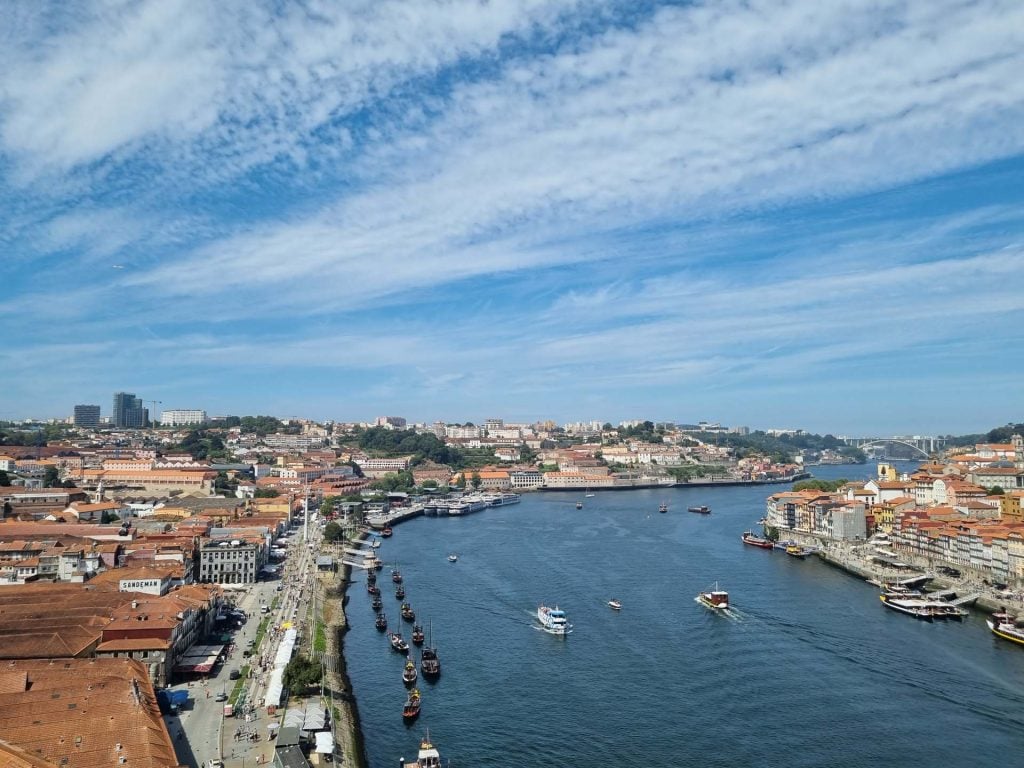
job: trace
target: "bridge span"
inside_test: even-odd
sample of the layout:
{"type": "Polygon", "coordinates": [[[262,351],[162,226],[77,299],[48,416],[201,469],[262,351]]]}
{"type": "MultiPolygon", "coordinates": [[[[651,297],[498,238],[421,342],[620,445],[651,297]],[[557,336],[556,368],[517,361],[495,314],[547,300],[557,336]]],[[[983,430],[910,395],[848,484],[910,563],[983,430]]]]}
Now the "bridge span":
{"type": "Polygon", "coordinates": [[[846,444],[864,449],[877,448],[885,448],[889,446],[901,446],[911,449],[917,457],[927,458],[945,448],[947,443],[946,439],[941,437],[923,436],[914,435],[913,436],[875,437],[839,437],[846,444]]]}

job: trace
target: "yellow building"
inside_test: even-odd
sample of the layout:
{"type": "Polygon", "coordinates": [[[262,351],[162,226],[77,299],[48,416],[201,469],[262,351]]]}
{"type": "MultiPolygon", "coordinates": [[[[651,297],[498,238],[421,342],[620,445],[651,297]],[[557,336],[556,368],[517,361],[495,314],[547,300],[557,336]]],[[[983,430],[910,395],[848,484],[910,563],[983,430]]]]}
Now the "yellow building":
{"type": "Polygon", "coordinates": [[[1024,514],[1022,510],[1021,504],[1024,499],[1024,491],[1011,491],[1004,493],[999,499],[1000,519],[1006,522],[1011,522],[1024,523],[1024,514]]]}

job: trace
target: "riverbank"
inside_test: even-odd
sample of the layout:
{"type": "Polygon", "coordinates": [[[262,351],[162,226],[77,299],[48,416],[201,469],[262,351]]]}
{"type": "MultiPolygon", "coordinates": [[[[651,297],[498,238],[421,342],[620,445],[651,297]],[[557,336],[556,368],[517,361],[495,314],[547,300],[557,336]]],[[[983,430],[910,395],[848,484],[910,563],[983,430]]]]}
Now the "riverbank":
{"type": "MultiPolygon", "coordinates": [[[[322,582],[321,594],[322,616],[327,642],[323,660],[327,686],[325,692],[333,703],[334,735],[342,756],[341,764],[347,768],[367,768],[367,762],[357,703],[348,674],[344,650],[344,639],[349,629],[346,608],[352,572],[351,566],[342,565],[341,570],[322,582]]],[[[341,562],[341,550],[336,545],[331,547],[336,562],[341,562]]],[[[315,631],[315,626],[309,631],[315,631]]]]}
{"type": "Polygon", "coordinates": [[[983,613],[989,613],[1006,608],[1013,615],[1024,615],[1024,593],[1016,593],[1012,596],[1001,594],[990,585],[986,585],[980,576],[967,573],[958,578],[937,574],[933,565],[909,553],[900,553],[901,560],[914,567],[916,573],[910,573],[905,569],[888,567],[872,559],[871,545],[866,543],[854,544],[826,541],[814,536],[787,531],[787,539],[791,538],[801,545],[814,548],[817,556],[825,563],[861,579],[881,582],[902,580],[920,573],[934,573],[933,578],[927,583],[930,591],[953,590],[961,597],[978,593],[978,598],[967,606],[983,613]]]}

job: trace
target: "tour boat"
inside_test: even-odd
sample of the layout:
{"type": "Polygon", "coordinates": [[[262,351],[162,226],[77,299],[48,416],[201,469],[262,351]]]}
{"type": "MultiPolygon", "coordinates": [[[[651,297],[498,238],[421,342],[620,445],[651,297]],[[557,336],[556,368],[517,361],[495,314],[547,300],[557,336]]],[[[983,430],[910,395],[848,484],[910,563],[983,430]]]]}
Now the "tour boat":
{"type": "Polygon", "coordinates": [[[542,628],[548,633],[556,635],[563,636],[571,632],[572,627],[568,621],[565,612],[556,607],[549,607],[542,604],[538,607],[537,616],[542,628]]]}
{"type": "Polygon", "coordinates": [[[426,735],[421,741],[416,761],[412,763],[407,764],[405,768],[442,768],[441,760],[437,749],[433,745],[428,731],[426,735]]]}
{"type": "Polygon", "coordinates": [[[986,619],[986,623],[993,634],[1001,638],[1017,644],[1024,645],[1024,630],[1018,628],[1011,617],[1005,611],[992,614],[991,619],[986,619]]]}
{"type": "Polygon", "coordinates": [[[750,531],[747,531],[742,534],[742,541],[746,544],[753,546],[771,550],[774,549],[774,543],[768,539],[757,535],[750,531]]]}
{"type": "Polygon", "coordinates": [[[581,501],[577,501],[575,506],[577,510],[579,510],[583,508],[583,504],[581,501]]]}
{"type": "Polygon", "coordinates": [[[799,545],[795,544],[790,544],[785,547],[786,554],[801,559],[806,557],[808,553],[806,549],[799,545]]]}
{"type": "Polygon", "coordinates": [[[400,612],[402,619],[409,622],[413,622],[415,619],[415,614],[409,603],[403,603],[400,608],[400,612]]]}
{"type": "Polygon", "coordinates": [[[416,682],[418,675],[415,663],[412,659],[407,659],[402,675],[403,682],[407,686],[411,686],[416,682]]]}
{"type": "Polygon", "coordinates": [[[394,569],[391,575],[393,583],[399,584],[403,582],[403,578],[400,572],[396,569],[394,569]]]}
{"type": "Polygon", "coordinates": [[[406,594],[404,586],[400,584],[395,591],[395,595],[396,599],[402,600],[405,598],[406,594]]]}
{"type": "Polygon", "coordinates": [[[414,687],[410,692],[403,708],[403,718],[407,720],[415,719],[420,714],[420,692],[414,687]]]}
{"type": "Polygon", "coordinates": [[[381,599],[379,595],[374,597],[374,598],[371,604],[372,609],[375,611],[380,611],[382,608],[382,603],[381,599]]]}
{"type": "Polygon", "coordinates": [[[380,535],[384,537],[389,537],[393,535],[393,529],[389,526],[385,526],[382,530],[380,535]]]}
{"type": "Polygon", "coordinates": [[[880,599],[885,606],[895,611],[912,616],[920,620],[927,621],[932,621],[935,615],[931,605],[927,601],[910,598],[893,597],[886,594],[881,594],[880,599]]]}
{"type": "Polygon", "coordinates": [[[458,561],[458,557],[456,554],[453,553],[448,555],[448,561],[453,563],[458,561]]]}
{"type": "Polygon", "coordinates": [[[622,606],[620,601],[616,599],[608,600],[608,606],[616,611],[621,610],[622,606]]]}
{"type": "Polygon", "coordinates": [[[428,624],[429,639],[428,644],[421,649],[421,659],[420,670],[424,677],[428,679],[435,679],[440,675],[441,667],[440,661],[436,649],[432,643],[432,624],[428,624]]]}
{"type": "Polygon", "coordinates": [[[661,503],[659,507],[659,513],[667,513],[668,511],[668,505],[665,503],[661,503]]]}
{"type": "Polygon", "coordinates": [[[710,514],[711,510],[708,506],[704,505],[699,506],[694,506],[688,507],[688,511],[693,513],[706,514],[710,514]]]}
{"type": "Polygon", "coordinates": [[[414,624],[411,636],[411,641],[414,645],[421,646],[425,640],[422,628],[419,624],[414,624]]]}
{"type": "Polygon", "coordinates": [[[400,653],[407,654],[410,647],[399,632],[393,632],[388,635],[392,649],[400,653]]]}
{"type": "Polygon", "coordinates": [[[383,613],[379,613],[376,618],[375,623],[376,628],[381,631],[385,631],[387,628],[387,621],[386,617],[383,613]]]}
{"type": "Polygon", "coordinates": [[[729,609],[729,597],[727,592],[719,589],[717,581],[714,587],[715,588],[707,591],[701,592],[695,597],[695,601],[711,609],[722,611],[729,609]]]}

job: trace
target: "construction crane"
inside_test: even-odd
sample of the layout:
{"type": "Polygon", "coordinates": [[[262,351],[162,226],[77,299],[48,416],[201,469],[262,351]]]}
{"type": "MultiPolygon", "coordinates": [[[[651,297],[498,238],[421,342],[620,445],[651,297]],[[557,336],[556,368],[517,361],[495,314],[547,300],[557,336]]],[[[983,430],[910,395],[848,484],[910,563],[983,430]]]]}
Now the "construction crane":
{"type": "Polygon", "coordinates": [[[162,405],[162,401],[152,400],[148,400],[144,402],[153,406],[153,408],[148,418],[149,424],[148,426],[151,426],[154,420],[153,415],[156,411],[156,405],[162,405]]]}

